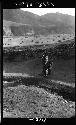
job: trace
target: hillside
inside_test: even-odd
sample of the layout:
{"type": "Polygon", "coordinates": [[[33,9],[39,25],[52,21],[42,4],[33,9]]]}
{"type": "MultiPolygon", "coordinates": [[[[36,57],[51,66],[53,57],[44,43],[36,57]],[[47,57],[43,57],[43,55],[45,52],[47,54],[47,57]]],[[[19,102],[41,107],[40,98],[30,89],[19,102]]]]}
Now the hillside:
{"type": "Polygon", "coordinates": [[[4,9],[3,12],[3,117],[5,118],[9,117],[10,118],[37,118],[35,117],[44,118],[68,118],[75,117],[75,17],[58,13],[53,14],[55,13],[46,14],[42,16],[37,15],[26,11],[26,12],[19,9],[4,9]],[[53,65],[51,71],[51,72],[48,76],[44,77],[42,72],[43,70],[43,62],[42,57],[45,53],[45,51],[49,58],[49,62],[53,60],[53,65]],[[50,58],[53,57],[52,59],[50,58]]]}
{"type": "MultiPolygon", "coordinates": [[[[10,24],[9,26],[8,24],[8,28],[10,28],[11,32],[16,36],[21,35],[21,36],[32,30],[33,30],[35,34],[39,34],[46,35],[52,33],[68,33],[70,34],[75,32],[75,17],[68,15],[57,13],[52,13],[46,14],[42,16],[39,16],[30,12],[19,10],[21,9],[3,9],[3,20],[7,21],[11,21],[10,24]],[[17,23],[14,25],[12,25],[14,21],[15,22],[17,23]],[[24,24],[29,24],[27,25],[24,24]]],[[[2,25],[6,26],[4,25],[7,23],[3,22],[6,23],[2,25]]]]}

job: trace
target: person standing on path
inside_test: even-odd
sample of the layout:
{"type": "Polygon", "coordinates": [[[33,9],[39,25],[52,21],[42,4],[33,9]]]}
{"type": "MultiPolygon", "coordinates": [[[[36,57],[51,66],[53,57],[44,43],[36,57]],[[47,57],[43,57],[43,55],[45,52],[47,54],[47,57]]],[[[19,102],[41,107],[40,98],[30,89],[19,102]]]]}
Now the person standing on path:
{"type": "Polygon", "coordinates": [[[42,76],[47,76],[51,74],[51,70],[53,65],[52,54],[49,60],[49,56],[47,52],[45,50],[45,52],[42,57],[43,69],[42,74],[44,75],[42,76]]]}

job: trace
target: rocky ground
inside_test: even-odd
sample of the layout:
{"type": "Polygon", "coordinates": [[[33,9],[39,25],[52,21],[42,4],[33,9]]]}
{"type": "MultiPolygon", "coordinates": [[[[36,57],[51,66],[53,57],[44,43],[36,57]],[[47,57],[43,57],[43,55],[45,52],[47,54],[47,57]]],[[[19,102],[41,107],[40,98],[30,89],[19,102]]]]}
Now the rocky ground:
{"type": "Polygon", "coordinates": [[[26,118],[33,117],[31,118],[37,117],[42,118],[46,117],[44,118],[69,118],[75,115],[75,102],[65,100],[61,97],[56,94],[53,94],[49,93],[43,89],[35,87],[31,86],[33,87],[23,86],[25,85],[19,85],[21,86],[13,87],[8,87],[5,89],[3,89],[3,117],[6,118],[4,117],[9,117],[13,118],[14,117],[26,118]]]}
{"type": "Polygon", "coordinates": [[[55,35],[51,34],[53,35],[44,36],[40,35],[42,36],[33,37],[35,36],[16,36],[18,37],[14,36],[4,36],[3,39],[3,47],[7,47],[20,46],[36,45],[38,45],[51,44],[58,43],[65,42],[65,41],[74,39],[74,34],[53,34],[55,35]]]}

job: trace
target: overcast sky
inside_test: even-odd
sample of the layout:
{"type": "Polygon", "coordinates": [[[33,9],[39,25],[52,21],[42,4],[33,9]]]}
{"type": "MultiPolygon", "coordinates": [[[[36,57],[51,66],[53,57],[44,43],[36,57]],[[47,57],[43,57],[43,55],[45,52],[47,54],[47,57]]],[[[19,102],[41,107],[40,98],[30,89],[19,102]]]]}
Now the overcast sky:
{"type": "Polygon", "coordinates": [[[40,16],[45,14],[48,13],[53,13],[60,12],[58,13],[68,14],[74,16],[75,16],[75,8],[21,8],[22,10],[31,12],[35,14],[40,15],[40,16]]]}

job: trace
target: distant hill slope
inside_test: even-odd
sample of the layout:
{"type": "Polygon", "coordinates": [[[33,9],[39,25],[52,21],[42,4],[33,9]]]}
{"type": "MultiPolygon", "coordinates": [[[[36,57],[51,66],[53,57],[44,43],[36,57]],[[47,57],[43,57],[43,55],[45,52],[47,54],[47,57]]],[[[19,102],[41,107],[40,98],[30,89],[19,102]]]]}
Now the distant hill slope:
{"type": "MultiPolygon", "coordinates": [[[[21,35],[19,34],[23,35],[27,33],[25,32],[30,32],[28,31],[32,30],[36,33],[34,34],[41,34],[43,35],[53,33],[74,33],[75,31],[75,17],[73,16],[63,14],[57,13],[51,13],[40,16],[37,15],[30,12],[19,10],[21,9],[3,9],[3,20],[7,21],[11,21],[10,22],[9,24],[11,25],[8,25],[12,31],[14,35],[21,35]],[[26,28],[25,24],[28,24],[26,28]],[[16,24],[14,23],[12,22],[16,22],[16,24]],[[22,25],[23,24],[25,25],[22,25]]],[[[6,24],[7,26],[7,23],[6,24]]]]}

